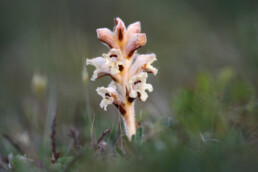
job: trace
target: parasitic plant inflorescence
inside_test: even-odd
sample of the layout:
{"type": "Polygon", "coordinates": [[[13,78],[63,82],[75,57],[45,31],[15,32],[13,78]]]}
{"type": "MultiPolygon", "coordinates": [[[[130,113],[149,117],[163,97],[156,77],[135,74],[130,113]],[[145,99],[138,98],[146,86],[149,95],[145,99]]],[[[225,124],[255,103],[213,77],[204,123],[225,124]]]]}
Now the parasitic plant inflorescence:
{"type": "Polygon", "coordinates": [[[97,29],[97,33],[98,39],[110,48],[109,52],[101,57],[97,57],[92,59],[86,59],[86,64],[95,66],[96,68],[91,79],[93,81],[103,76],[110,76],[112,80],[108,87],[98,87],[96,90],[99,95],[103,97],[100,106],[106,110],[109,104],[114,104],[119,110],[124,122],[125,132],[130,141],[134,134],[136,134],[136,121],[134,107],[134,103],[137,96],[142,101],[146,101],[148,95],[145,90],[152,92],[153,88],[151,84],[146,83],[148,73],[152,73],[156,75],[158,70],[151,65],[156,59],[156,54],[138,54],[136,50],[146,44],[146,35],[141,33],[141,27],[140,22],[136,22],[130,25],[126,28],[124,22],[119,18],[115,18],[115,25],[113,32],[106,28],[97,29]]]}

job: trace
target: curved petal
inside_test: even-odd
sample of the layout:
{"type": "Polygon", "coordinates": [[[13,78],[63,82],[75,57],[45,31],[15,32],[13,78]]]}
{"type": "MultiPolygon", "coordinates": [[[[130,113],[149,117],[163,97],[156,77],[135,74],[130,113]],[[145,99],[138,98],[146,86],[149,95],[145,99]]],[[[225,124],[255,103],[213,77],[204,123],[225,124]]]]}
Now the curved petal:
{"type": "Polygon", "coordinates": [[[104,110],[108,110],[106,109],[109,104],[121,105],[122,104],[122,100],[118,92],[117,91],[115,82],[112,81],[108,86],[107,88],[103,87],[98,87],[96,90],[99,95],[103,98],[100,104],[101,108],[104,108],[104,110]]]}
{"type": "Polygon", "coordinates": [[[115,48],[111,49],[107,54],[103,53],[105,54],[101,55],[107,59],[111,59],[113,58],[116,60],[114,61],[119,61],[123,60],[122,54],[120,49],[113,49],[115,48]]]}
{"type": "Polygon", "coordinates": [[[141,101],[146,101],[148,97],[148,95],[144,90],[140,90],[138,91],[139,93],[139,97],[141,101]]]}
{"type": "Polygon", "coordinates": [[[125,33],[124,35],[126,28],[124,23],[118,16],[115,20],[115,25],[114,32],[118,40],[121,41],[125,38],[124,37],[125,33]]]}
{"type": "Polygon", "coordinates": [[[131,57],[133,55],[134,51],[146,44],[146,35],[143,33],[134,33],[136,34],[132,34],[132,35],[128,41],[125,48],[126,54],[127,57],[131,57]]]}
{"type": "Polygon", "coordinates": [[[122,54],[120,50],[121,49],[112,49],[107,53],[109,54],[105,54],[101,55],[107,60],[107,68],[108,66],[110,70],[112,75],[114,75],[121,72],[123,70],[124,60],[122,56],[122,54]]]}
{"type": "Polygon", "coordinates": [[[135,60],[130,69],[130,76],[132,76],[140,72],[145,71],[149,73],[153,73],[155,75],[157,74],[158,70],[152,66],[151,65],[153,62],[157,60],[156,57],[156,55],[152,53],[152,54],[137,55],[135,58],[135,60]]]}
{"type": "Polygon", "coordinates": [[[113,32],[106,28],[100,28],[96,30],[97,32],[97,38],[102,42],[107,45],[111,48],[118,48],[118,46],[115,39],[114,40],[114,36],[113,32]]]}
{"type": "Polygon", "coordinates": [[[97,58],[90,59],[86,59],[86,65],[92,65],[96,67],[97,68],[102,68],[106,65],[107,61],[105,58],[101,57],[95,57],[97,58]]]}
{"type": "Polygon", "coordinates": [[[99,95],[103,97],[102,102],[101,100],[100,106],[102,109],[103,107],[106,112],[107,108],[108,105],[113,103],[114,101],[114,99],[111,95],[111,91],[113,91],[109,88],[102,87],[98,87],[96,90],[99,95]]]}
{"type": "Polygon", "coordinates": [[[147,84],[146,81],[148,76],[146,72],[143,72],[139,74],[132,77],[129,82],[129,90],[130,88],[129,96],[132,98],[136,98],[137,96],[138,95],[141,101],[146,101],[146,100],[148,96],[146,92],[147,89],[150,92],[154,91],[153,90],[153,88],[151,84],[147,84]]]}
{"type": "Polygon", "coordinates": [[[147,82],[143,87],[144,90],[149,90],[147,91],[152,92],[153,90],[153,86],[151,84],[147,84],[147,82]]]}
{"type": "Polygon", "coordinates": [[[130,35],[136,33],[140,33],[141,31],[141,24],[138,20],[137,22],[130,24],[127,28],[127,33],[126,33],[128,37],[128,39],[130,35]]]}
{"type": "Polygon", "coordinates": [[[107,60],[105,58],[101,57],[95,57],[97,58],[90,59],[86,59],[86,65],[92,65],[96,67],[96,68],[93,73],[91,80],[93,81],[100,77],[104,76],[105,75],[110,75],[110,73],[108,69],[106,63],[107,65],[107,60]]]}
{"type": "Polygon", "coordinates": [[[146,84],[142,86],[141,90],[139,90],[140,95],[139,96],[140,100],[142,101],[146,101],[146,100],[148,97],[148,95],[145,90],[149,90],[147,91],[152,92],[153,90],[153,88],[151,84],[146,84]]]}
{"type": "Polygon", "coordinates": [[[131,90],[129,94],[130,97],[132,98],[136,98],[137,96],[137,92],[135,90],[131,90]]]}

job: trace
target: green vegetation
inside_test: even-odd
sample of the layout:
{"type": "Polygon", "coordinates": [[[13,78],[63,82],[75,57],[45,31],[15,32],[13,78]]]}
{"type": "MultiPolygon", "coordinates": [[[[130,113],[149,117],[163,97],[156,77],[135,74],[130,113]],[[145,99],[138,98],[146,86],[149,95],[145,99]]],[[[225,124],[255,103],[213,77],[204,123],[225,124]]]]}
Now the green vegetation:
{"type": "MultiPolygon", "coordinates": [[[[198,75],[192,85],[181,89],[173,99],[171,107],[174,113],[164,118],[158,117],[150,119],[148,114],[142,116],[141,123],[131,143],[124,134],[120,135],[120,131],[119,126],[113,126],[110,133],[109,131],[98,144],[95,136],[92,140],[89,130],[79,128],[82,132],[79,136],[76,130],[65,131],[68,135],[65,137],[58,137],[62,125],[58,122],[57,129],[57,150],[62,153],[55,163],[51,163],[51,144],[49,138],[45,138],[46,142],[39,136],[38,150],[24,151],[18,144],[19,150],[6,139],[3,143],[6,153],[9,152],[9,158],[11,167],[18,171],[26,171],[29,169],[33,171],[84,171],[84,169],[91,171],[121,171],[119,170],[128,171],[136,170],[143,171],[166,171],[170,170],[181,171],[244,171],[242,170],[254,171],[257,167],[257,135],[258,131],[257,124],[258,121],[257,116],[258,108],[255,102],[254,90],[249,83],[245,82],[239,78],[231,68],[225,68],[215,76],[203,72],[198,75]],[[26,154],[30,154],[34,159],[32,159],[26,154]]],[[[8,165],[2,162],[3,167],[8,168],[8,165]]],[[[98,127],[96,122],[93,127],[94,130],[98,127]]],[[[58,114],[57,121],[62,116],[58,114]]],[[[101,132],[97,132],[99,137],[101,136],[101,132]]],[[[89,126],[88,122],[85,126],[89,126]]]]}

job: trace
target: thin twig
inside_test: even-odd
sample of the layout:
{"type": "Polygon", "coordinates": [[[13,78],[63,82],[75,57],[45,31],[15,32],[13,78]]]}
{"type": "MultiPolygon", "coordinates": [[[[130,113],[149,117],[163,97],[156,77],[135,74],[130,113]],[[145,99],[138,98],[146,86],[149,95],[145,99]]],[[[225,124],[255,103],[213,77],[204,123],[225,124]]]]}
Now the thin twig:
{"type": "Polygon", "coordinates": [[[56,131],[55,129],[56,125],[56,114],[55,112],[53,119],[51,129],[51,134],[52,150],[52,155],[51,162],[54,163],[57,161],[60,155],[60,152],[57,152],[56,147],[56,139],[55,135],[56,131]]]}
{"type": "Polygon", "coordinates": [[[98,138],[97,144],[101,144],[100,143],[106,135],[110,132],[111,128],[109,128],[104,131],[103,132],[99,139],[98,138]]]}

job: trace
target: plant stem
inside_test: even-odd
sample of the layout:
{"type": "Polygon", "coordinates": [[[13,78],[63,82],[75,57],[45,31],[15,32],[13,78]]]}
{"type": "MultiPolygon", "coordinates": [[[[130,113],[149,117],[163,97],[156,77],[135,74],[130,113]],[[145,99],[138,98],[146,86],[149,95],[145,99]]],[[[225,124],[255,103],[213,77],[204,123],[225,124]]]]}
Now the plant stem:
{"type": "Polygon", "coordinates": [[[132,103],[127,102],[125,106],[125,113],[122,115],[124,123],[125,132],[129,140],[131,140],[133,135],[137,134],[136,133],[136,123],[134,107],[134,102],[132,103]]]}

